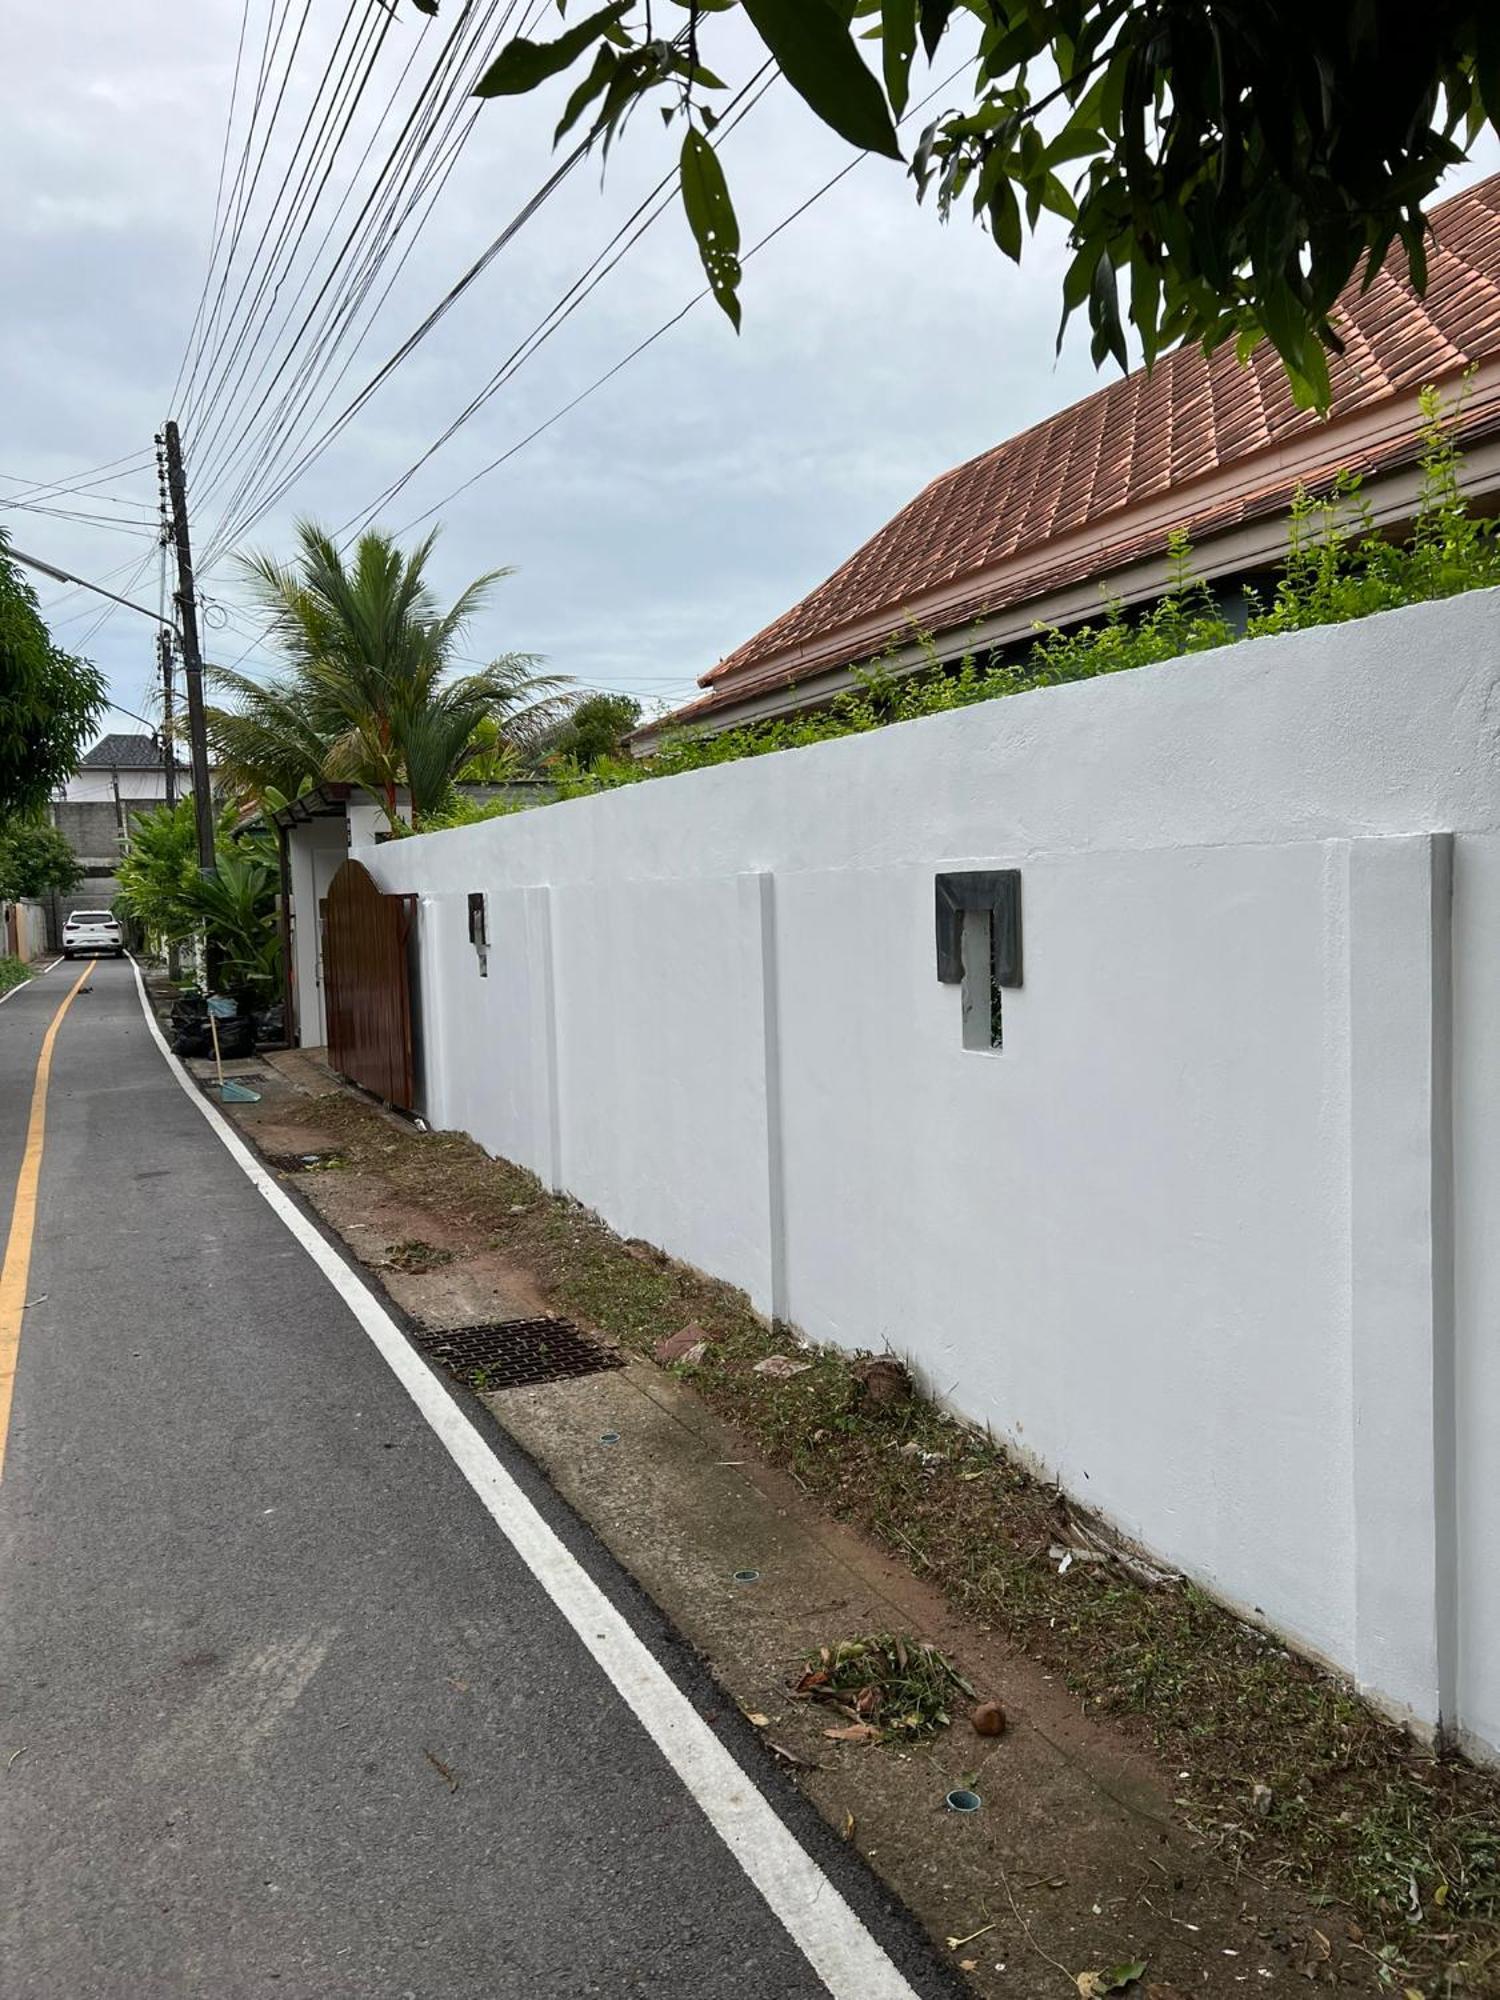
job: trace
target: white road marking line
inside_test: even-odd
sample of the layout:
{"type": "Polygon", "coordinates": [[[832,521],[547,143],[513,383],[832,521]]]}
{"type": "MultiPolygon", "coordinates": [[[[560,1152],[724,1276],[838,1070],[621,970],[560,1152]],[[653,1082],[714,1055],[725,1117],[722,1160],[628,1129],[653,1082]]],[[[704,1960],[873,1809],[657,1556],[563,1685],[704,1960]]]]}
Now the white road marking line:
{"type": "Polygon", "coordinates": [[[836,1888],[796,1840],[708,1725],[511,1478],[479,1432],[413,1349],[398,1325],[286,1195],[168,1048],[149,1005],[138,965],[131,959],[147,1028],[179,1085],[256,1188],[351,1310],[500,1529],[666,1759],[834,2000],[918,2000],[918,1995],[836,1888]]]}
{"type": "Polygon", "coordinates": [[[24,980],[0,995],[0,1006],[32,983],[36,979],[51,971],[62,960],[56,959],[47,965],[39,968],[24,980]]]}

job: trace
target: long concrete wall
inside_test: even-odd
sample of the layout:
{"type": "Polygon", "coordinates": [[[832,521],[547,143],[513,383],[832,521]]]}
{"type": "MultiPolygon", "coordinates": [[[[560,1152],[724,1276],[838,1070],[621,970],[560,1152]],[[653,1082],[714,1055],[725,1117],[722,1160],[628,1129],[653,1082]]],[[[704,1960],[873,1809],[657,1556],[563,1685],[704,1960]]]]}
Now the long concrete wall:
{"type": "Polygon", "coordinates": [[[1127,1533],[1424,1725],[1446,1724],[1478,1749],[1500,1747],[1500,882],[1500,595],[1489,593],[1073,686],[362,852],[383,887],[419,893],[426,1110],[640,1235],[729,1280],[821,1342],[900,1350],[964,1415],[989,1424],[1127,1533]],[[1018,870],[1024,983],[1002,988],[1003,1048],[991,1048],[986,918],[964,917],[964,982],[939,982],[934,908],[938,874],[1018,870]],[[469,893],[488,898],[488,974],[468,936],[469,893]]]}

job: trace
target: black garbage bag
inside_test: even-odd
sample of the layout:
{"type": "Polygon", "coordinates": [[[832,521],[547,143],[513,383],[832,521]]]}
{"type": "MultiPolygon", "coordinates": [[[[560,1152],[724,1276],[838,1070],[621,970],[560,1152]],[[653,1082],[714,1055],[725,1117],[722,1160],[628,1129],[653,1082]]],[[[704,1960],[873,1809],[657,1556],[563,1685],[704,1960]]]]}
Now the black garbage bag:
{"type": "Polygon", "coordinates": [[[256,1018],[256,1041],[261,1046],[275,1048],[285,1046],[284,1009],[282,1003],[278,1001],[263,1009],[256,1018]]]}
{"type": "Polygon", "coordinates": [[[202,1026],[207,1033],[208,1004],[204,995],[195,988],[177,995],[172,1004],[170,1018],[174,1029],[185,1029],[195,1026],[202,1026]]]}
{"type": "Polygon", "coordinates": [[[255,1048],[255,1021],[249,1014],[238,1014],[227,1018],[216,1018],[219,1053],[224,1060],[252,1056],[255,1048]]]}

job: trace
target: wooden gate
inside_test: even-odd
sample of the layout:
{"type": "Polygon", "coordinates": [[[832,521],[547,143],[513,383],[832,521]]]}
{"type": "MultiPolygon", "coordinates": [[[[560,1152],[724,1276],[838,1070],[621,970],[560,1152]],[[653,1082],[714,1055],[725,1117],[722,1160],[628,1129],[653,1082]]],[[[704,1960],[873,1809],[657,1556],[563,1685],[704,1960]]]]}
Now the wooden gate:
{"type": "Polygon", "coordinates": [[[361,863],[350,858],[336,872],[323,905],[322,929],[324,985],[330,1065],[339,1073],[390,1104],[408,1111],[415,1109],[413,1030],[408,951],[417,898],[413,895],[384,895],[361,863]]]}

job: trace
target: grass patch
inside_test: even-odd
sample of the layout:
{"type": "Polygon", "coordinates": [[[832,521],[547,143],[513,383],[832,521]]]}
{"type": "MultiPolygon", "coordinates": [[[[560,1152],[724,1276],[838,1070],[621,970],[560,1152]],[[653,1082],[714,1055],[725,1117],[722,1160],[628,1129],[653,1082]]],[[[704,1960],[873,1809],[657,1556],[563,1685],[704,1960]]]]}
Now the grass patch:
{"type": "Polygon", "coordinates": [[[789,1347],[788,1331],[767,1326],[740,1292],[617,1236],[575,1202],[548,1195],[528,1172],[488,1156],[462,1135],[407,1132],[355,1098],[318,1098],[301,1115],[336,1142],[349,1167],[378,1174],[397,1195],[534,1272],[556,1306],[643,1354],[692,1320],[712,1342],[690,1379],[709,1406],[834,1516],[859,1526],[940,1587],[953,1603],[1063,1679],[1087,1707],[1145,1733],[1174,1773],[1182,1809],[1229,1858],[1292,1881],[1315,1900],[1345,1903],[1358,1917],[1374,1980],[1424,1997],[1500,1993],[1500,1775],[1425,1753],[1334,1678],[1238,1620],[1191,1584],[1148,1585],[1114,1563],[1074,1562],[1064,1574],[1047,1552],[1068,1530],[1058,1498],[991,1442],[917,1397],[882,1404],[865,1395],[847,1356],[807,1351],[811,1366],[789,1381],[754,1374],[754,1362],[789,1347]]]}
{"type": "Polygon", "coordinates": [[[421,1239],[413,1238],[404,1240],[391,1247],[383,1260],[384,1266],[412,1275],[424,1274],[452,1262],[455,1254],[453,1250],[436,1246],[421,1239]]]}
{"type": "Polygon", "coordinates": [[[0,955],[0,994],[10,991],[27,980],[31,975],[31,968],[18,958],[8,955],[0,955]]]}

